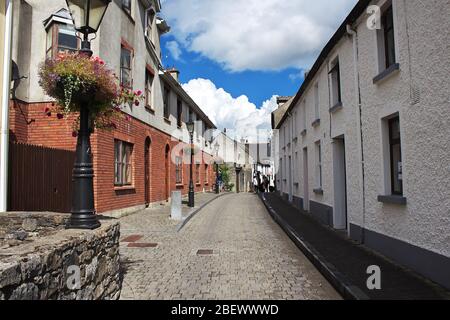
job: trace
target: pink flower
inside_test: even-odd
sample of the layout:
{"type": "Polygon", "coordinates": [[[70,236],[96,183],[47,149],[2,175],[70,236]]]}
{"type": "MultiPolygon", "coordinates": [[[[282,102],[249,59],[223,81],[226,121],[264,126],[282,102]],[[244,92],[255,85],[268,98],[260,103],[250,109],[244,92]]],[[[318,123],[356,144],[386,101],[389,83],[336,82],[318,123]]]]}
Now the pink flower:
{"type": "Polygon", "coordinates": [[[75,131],[72,132],[72,137],[74,137],[74,138],[78,136],[78,133],[75,131]]]}
{"type": "Polygon", "coordinates": [[[136,92],[135,90],[135,95],[139,96],[142,95],[142,91],[141,90],[137,90],[136,92]]]}
{"type": "Polygon", "coordinates": [[[60,113],[58,113],[57,116],[58,119],[63,119],[64,117],[64,115],[60,113]]]}
{"type": "Polygon", "coordinates": [[[49,111],[47,114],[48,117],[51,117],[52,115],[51,111],[50,113],[49,111]]]}
{"type": "Polygon", "coordinates": [[[136,105],[134,106],[139,106],[140,102],[137,100],[135,100],[134,104],[136,105]]]}
{"type": "Polygon", "coordinates": [[[45,114],[49,113],[50,109],[47,107],[46,109],[45,107],[44,113],[47,113],[45,114]]]}

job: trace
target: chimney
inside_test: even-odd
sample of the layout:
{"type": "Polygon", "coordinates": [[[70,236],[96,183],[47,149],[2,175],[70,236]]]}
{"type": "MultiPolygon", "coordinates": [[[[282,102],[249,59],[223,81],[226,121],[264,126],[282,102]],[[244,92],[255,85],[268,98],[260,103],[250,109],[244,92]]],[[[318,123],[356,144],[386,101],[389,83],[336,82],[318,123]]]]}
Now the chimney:
{"type": "Polygon", "coordinates": [[[171,68],[167,70],[174,79],[178,82],[179,82],[179,77],[180,71],[178,70],[174,67],[172,68],[171,68]]]}

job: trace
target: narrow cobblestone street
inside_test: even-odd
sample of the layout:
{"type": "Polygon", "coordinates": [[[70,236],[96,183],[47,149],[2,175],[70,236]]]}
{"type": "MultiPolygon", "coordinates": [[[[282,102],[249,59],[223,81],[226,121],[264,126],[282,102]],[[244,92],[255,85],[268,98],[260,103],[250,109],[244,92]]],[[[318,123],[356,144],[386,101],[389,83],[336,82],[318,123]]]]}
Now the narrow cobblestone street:
{"type": "Polygon", "coordinates": [[[230,194],[217,199],[200,211],[180,232],[176,231],[177,222],[171,222],[164,210],[149,210],[121,219],[122,239],[130,242],[122,242],[120,247],[124,270],[124,280],[121,299],[311,299],[340,299],[339,295],[291,241],[271,218],[256,195],[250,194],[230,194]],[[127,240],[131,235],[138,239],[127,240]]]}

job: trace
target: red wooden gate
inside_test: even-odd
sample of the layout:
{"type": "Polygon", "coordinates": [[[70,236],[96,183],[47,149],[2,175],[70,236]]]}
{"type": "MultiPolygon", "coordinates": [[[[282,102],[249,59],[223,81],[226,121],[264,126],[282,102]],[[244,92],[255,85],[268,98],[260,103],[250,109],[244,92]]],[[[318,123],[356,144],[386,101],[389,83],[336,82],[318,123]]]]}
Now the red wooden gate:
{"type": "Polygon", "coordinates": [[[15,143],[10,143],[9,152],[9,176],[8,211],[45,211],[66,213],[70,212],[71,206],[72,174],[72,170],[75,159],[75,152],[25,144],[15,143]]]}

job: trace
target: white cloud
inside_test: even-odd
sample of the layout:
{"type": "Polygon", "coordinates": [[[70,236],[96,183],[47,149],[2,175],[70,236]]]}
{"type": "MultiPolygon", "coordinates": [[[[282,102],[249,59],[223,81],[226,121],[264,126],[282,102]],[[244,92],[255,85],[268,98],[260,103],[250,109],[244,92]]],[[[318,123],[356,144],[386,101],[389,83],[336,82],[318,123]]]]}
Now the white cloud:
{"type": "Polygon", "coordinates": [[[223,89],[217,87],[211,80],[198,78],[191,80],[182,86],[186,91],[216,125],[221,130],[226,127],[231,136],[234,132],[239,138],[249,139],[247,140],[255,142],[258,133],[260,136],[260,141],[267,138],[268,133],[271,128],[271,113],[277,108],[276,95],[264,102],[259,109],[255,104],[250,102],[247,96],[243,95],[239,97],[235,98],[223,89]]]}
{"type": "Polygon", "coordinates": [[[166,43],[166,48],[170,53],[173,59],[177,61],[183,60],[181,59],[182,51],[177,41],[170,41],[166,43]]]}
{"type": "Polygon", "coordinates": [[[172,34],[182,46],[188,50],[197,52],[221,64],[229,71],[260,70],[280,70],[290,67],[299,68],[305,68],[311,65],[320,50],[349,12],[357,0],[285,0],[281,1],[269,0],[210,0],[206,1],[198,0],[166,0],[163,6],[163,11],[172,28],[172,34]]]}

